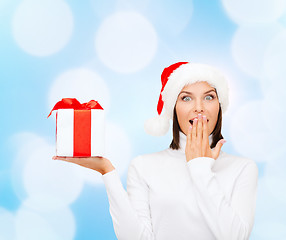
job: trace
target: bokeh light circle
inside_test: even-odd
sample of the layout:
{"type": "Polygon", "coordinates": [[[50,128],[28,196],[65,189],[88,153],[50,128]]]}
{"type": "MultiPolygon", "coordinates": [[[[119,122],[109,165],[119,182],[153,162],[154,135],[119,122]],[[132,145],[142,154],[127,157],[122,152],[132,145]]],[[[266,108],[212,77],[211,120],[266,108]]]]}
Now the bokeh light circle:
{"type": "Polygon", "coordinates": [[[285,203],[286,201],[286,192],[280,190],[286,188],[286,177],[285,173],[286,169],[286,164],[284,156],[285,156],[286,152],[284,149],[284,153],[280,155],[280,157],[268,162],[265,167],[264,174],[265,182],[268,189],[272,196],[276,199],[280,201],[280,203],[285,203]]]}
{"type": "Polygon", "coordinates": [[[184,31],[187,27],[191,20],[194,9],[193,2],[192,0],[184,1],[175,1],[158,0],[154,1],[150,1],[148,5],[148,16],[152,21],[160,33],[165,33],[163,34],[175,36],[178,35],[184,31]]]}
{"type": "Polygon", "coordinates": [[[52,85],[50,89],[49,96],[49,109],[52,109],[55,104],[63,98],[75,98],[82,103],[87,102],[91,100],[96,100],[103,107],[105,111],[108,111],[110,103],[110,98],[109,89],[105,82],[96,72],[86,68],[78,68],[69,70],[59,75],[55,80],[52,85]]]}
{"type": "Polygon", "coordinates": [[[25,201],[17,211],[15,219],[16,239],[23,240],[29,239],[30,240],[36,240],[41,239],[48,240],[52,239],[55,240],[59,240],[63,239],[70,240],[74,239],[74,237],[76,230],[75,220],[72,212],[68,207],[64,207],[59,209],[46,211],[35,211],[25,206],[25,201]]]}
{"type": "Polygon", "coordinates": [[[13,166],[12,172],[13,186],[15,191],[21,200],[25,199],[29,197],[41,195],[54,196],[66,206],[76,200],[80,194],[83,187],[83,179],[79,177],[73,165],[65,162],[52,160],[52,158],[55,154],[55,145],[48,144],[45,139],[35,134],[29,133],[20,133],[13,139],[17,139],[16,143],[19,147],[15,149],[18,153],[13,166]]]}
{"type": "Polygon", "coordinates": [[[106,18],[97,31],[95,41],[95,48],[99,58],[106,66],[117,72],[124,73],[131,73],[142,69],[148,65],[155,55],[157,48],[157,35],[155,30],[151,23],[143,16],[137,12],[129,11],[118,12],[106,18]]]}
{"type": "Polygon", "coordinates": [[[23,171],[27,162],[29,159],[31,155],[35,150],[35,148],[40,147],[46,146],[47,143],[46,143],[45,139],[41,137],[36,134],[29,132],[19,132],[11,137],[10,139],[11,145],[15,150],[15,157],[12,164],[11,176],[13,189],[15,193],[20,200],[25,200],[28,196],[26,190],[24,187],[23,180],[23,171]]]}
{"type": "Polygon", "coordinates": [[[256,222],[253,230],[252,239],[265,240],[273,239],[278,240],[284,240],[286,237],[286,232],[285,223],[283,222],[274,221],[273,219],[269,220],[266,219],[263,221],[256,222]]]}
{"type": "Polygon", "coordinates": [[[232,20],[241,25],[257,23],[268,23],[276,21],[285,11],[286,3],[284,0],[221,0],[226,12],[232,20]]]}
{"type": "Polygon", "coordinates": [[[13,214],[9,211],[1,207],[0,208],[0,240],[10,240],[15,239],[15,219],[14,214],[13,214]]]}
{"type": "Polygon", "coordinates": [[[231,48],[233,57],[238,66],[246,73],[254,77],[258,78],[262,76],[264,72],[264,68],[263,61],[266,50],[271,41],[283,28],[280,24],[276,23],[272,23],[256,26],[242,26],[236,31],[232,40],[231,48]]]}
{"type": "Polygon", "coordinates": [[[23,177],[23,182],[26,190],[29,196],[40,194],[47,194],[52,196],[56,196],[62,200],[67,204],[69,204],[76,200],[80,194],[83,186],[83,179],[78,177],[74,170],[69,163],[64,162],[60,161],[55,161],[51,159],[53,155],[55,150],[55,146],[45,146],[43,147],[39,147],[32,152],[24,168],[23,177]]]}
{"type": "Polygon", "coordinates": [[[286,116],[286,95],[285,91],[286,87],[286,83],[281,81],[276,83],[273,80],[273,82],[268,88],[268,90],[265,89],[263,105],[262,106],[262,110],[265,114],[264,115],[264,119],[273,135],[273,136],[277,136],[273,140],[276,142],[284,142],[284,137],[286,134],[285,122],[286,116]]]}
{"type": "Polygon", "coordinates": [[[278,138],[277,133],[273,132],[269,126],[269,124],[266,120],[264,115],[268,113],[263,111],[264,101],[255,100],[257,101],[251,101],[243,105],[234,113],[232,117],[232,121],[230,125],[230,135],[232,143],[236,151],[240,153],[241,155],[252,159],[259,162],[266,162],[271,161],[274,157],[279,155],[283,150],[283,146],[275,141],[274,140],[278,138]]]}
{"type": "Polygon", "coordinates": [[[35,0],[24,0],[19,5],[15,12],[12,25],[13,35],[16,42],[23,50],[32,55],[43,57],[44,56],[52,55],[62,49],[67,43],[72,35],[73,27],[73,16],[69,6],[64,0],[43,0],[39,1],[35,0]]]}
{"type": "Polygon", "coordinates": [[[265,70],[264,73],[266,77],[266,78],[261,79],[265,81],[266,82],[262,82],[266,89],[268,89],[269,85],[276,84],[274,83],[280,82],[284,85],[285,79],[286,69],[284,64],[286,60],[286,29],[282,30],[284,31],[280,31],[280,33],[275,36],[269,44],[266,50],[264,57],[264,64],[263,66],[265,70]]]}

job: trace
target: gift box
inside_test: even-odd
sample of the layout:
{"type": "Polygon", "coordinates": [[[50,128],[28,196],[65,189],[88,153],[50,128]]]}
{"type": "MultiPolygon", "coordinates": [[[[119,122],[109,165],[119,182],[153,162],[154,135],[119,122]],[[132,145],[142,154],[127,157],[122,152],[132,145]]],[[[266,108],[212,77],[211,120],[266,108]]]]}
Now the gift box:
{"type": "Polygon", "coordinates": [[[97,101],[92,100],[87,103],[82,104],[74,98],[64,98],[55,105],[48,117],[51,115],[52,111],[57,110],[56,117],[56,156],[79,157],[100,156],[104,156],[105,140],[105,115],[104,110],[97,101]]]}

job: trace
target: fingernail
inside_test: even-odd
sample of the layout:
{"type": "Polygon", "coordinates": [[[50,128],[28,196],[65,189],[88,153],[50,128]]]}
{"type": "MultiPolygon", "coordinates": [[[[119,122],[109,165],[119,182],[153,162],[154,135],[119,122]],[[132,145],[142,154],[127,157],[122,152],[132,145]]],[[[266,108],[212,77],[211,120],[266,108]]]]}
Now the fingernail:
{"type": "Polygon", "coordinates": [[[227,140],[222,140],[221,142],[223,145],[226,141],[227,140]]]}
{"type": "Polygon", "coordinates": [[[198,118],[201,119],[202,117],[202,115],[200,114],[198,114],[198,118]]]}
{"type": "Polygon", "coordinates": [[[195,117],[194,122],[197,122],[199,120],[196,118],[195,117]]]}

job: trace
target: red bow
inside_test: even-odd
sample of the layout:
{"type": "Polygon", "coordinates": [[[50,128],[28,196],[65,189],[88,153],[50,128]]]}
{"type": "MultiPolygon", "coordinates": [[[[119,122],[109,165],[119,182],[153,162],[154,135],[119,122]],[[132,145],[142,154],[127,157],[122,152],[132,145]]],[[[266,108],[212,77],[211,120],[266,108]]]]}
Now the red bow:
{"type": "Polygon", "coordinates": [[[60,109],[71,109],[82,110],[99,109],[103,109],[99,103],[97,101],[93,100],[90,101],[86,103],[82,103],[82,104],[75,98],[63,98],[61,101],[57,102],[51,111],[47,118],[52,114],[52,111],[60,109]]]}

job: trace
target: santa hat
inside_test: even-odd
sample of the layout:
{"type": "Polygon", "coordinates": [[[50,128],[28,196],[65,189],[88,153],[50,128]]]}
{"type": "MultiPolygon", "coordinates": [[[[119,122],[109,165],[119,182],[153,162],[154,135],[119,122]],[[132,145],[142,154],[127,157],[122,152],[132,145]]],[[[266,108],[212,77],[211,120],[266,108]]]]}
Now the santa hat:
{"type": "Polygon", "coordinates": [[[164,135],[168,132],[170,119],[173,119],[173,111],[179,94],[184,87],[185,86],[196,82],[205,81],[215,88],[217,92],[218,97],[221,107],[223,113],[226,111],[229,103],[228,95],[229,91],[228,85],[226,80],[222,73],[214,67],[204,64],[184,62],[178,62],[164,69],[162,73],[161,78],[162,86],[158,103],[157,108],[158,116],[155,117],[146,121],[144,127],[146,132],[151,135],[158,136],[164,135]]]}

